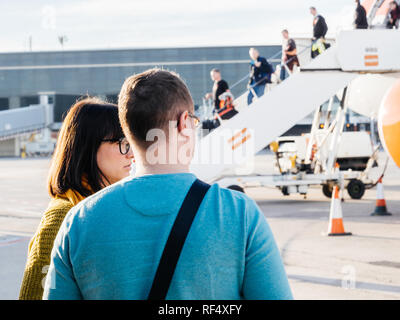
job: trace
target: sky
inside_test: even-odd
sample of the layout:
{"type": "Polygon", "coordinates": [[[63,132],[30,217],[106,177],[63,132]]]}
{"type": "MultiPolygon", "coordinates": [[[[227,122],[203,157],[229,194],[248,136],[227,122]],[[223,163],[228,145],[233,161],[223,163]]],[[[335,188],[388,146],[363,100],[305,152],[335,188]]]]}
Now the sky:
{"type": "Polygon", "coordinates": [[[353,0],[235,0],[111,0],[2,0],[0,4],[1,17],[0,22],[0,52],[27,51],[31,49],[35,51],[146,47],[178,47],[281,44],[281,29],[288,29],[292,37],[311,36],[312,30],[312,17],[309,12],[309,7],[314,6],[325,18],[329,27],[328,35],[334,36],[340,28],[350,28],[355,7],[353,0]],[[67,36],[63,48],[59,41],[60,36],[67,36]]]}

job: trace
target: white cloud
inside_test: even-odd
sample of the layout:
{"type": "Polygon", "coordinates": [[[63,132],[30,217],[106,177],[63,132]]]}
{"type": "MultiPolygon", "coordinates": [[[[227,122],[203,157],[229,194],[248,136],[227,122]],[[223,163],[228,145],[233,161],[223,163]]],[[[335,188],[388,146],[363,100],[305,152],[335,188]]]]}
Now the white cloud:
{"type": "Polygon", "coordinates": [[[52,1],[36,0],[34,6],[33,1],[21,0],[0,5],[0,10],[7,13],[0,23],[0,28],[10,31],[0,35],[3,50],[13,48],[26,49],[29,35],[33,37],[34,50],[60,49],[57,37],[63,34],[68,36],[67,48],[87,48],[144,46],[170,46],[225,45],[261,43],[266,44],[280,44],[280,31],[287,27],[293,35],[310,35],[312,30],[309,8],[313,4],[326,17],[331,35],[335,33],[338,27],[354,10],[350,0],[342,0],[330,1],[326,0],[312,1],[306,0],[302,1],[290,0],[283,1],[269,0],[205,0],[201,1],[183,0],[166,0],[162,1],[148,0],[82,0],[68,1],[64,0],[52,1]],[[49,9],[54,8],[54,17],[49,9]]]}

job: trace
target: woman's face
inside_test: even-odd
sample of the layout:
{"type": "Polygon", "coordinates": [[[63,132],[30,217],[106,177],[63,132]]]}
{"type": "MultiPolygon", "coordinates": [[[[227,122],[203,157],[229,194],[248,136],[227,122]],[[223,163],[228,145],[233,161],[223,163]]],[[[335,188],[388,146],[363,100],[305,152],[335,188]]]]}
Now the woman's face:
{"type": "MultiPolygon", "coordinates": [[[[119,142],[109,141],[103,141],[100,146],[97,152],[97,164],[102,173],[104,174],[108,181],[112,184],[128,176],[130,171],[133,158],[132,148],[129,148],[128,154],[122,155],[119,146],[119,142]]],[[[127,143],[126,139],[124,139],[120,145],[124,148],[127,143]]],[[[107,181],[103,181],[105,185],[108,185],[107,181]]]]}

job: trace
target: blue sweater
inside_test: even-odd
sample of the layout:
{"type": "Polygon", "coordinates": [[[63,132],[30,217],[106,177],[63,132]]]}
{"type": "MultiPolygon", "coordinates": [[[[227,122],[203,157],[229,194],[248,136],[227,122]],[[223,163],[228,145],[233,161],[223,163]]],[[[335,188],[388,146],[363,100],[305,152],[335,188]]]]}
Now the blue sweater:
{"type": "MultiPolygon", "coordinates": [[[[70,210],[63,222],[54,244],[50,268],[46,280],[43,299],[146,299],[148,294],[165,244],[179,209],[190,187],[196,178],[192,173],[153,175],[126,179],[101,191],[86,199],[70,210]]],[[[222,188],[214,183],[204,198],[187,237],[168,292],[167,299],[216,299],[227,300],[250,299],[293,299],[278,248],[263,214],[254,201],[242,193],[222,188]]]]}

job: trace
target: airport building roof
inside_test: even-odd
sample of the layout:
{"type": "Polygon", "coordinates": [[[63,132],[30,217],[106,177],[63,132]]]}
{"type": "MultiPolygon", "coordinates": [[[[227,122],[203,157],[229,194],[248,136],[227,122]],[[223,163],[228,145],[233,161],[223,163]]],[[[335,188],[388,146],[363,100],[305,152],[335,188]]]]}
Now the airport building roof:
{"type": "MultiPolygon", "coordinates": [[[[164,68],[178,73],[186,82],[192,94],[195,104],[201,104],[205,93],[210,91],[213,85],[208,72],[213,68],[219,68],[225,80],[231,85],[240,79],[246,76],[249,70],[249,59],[248,51],[250,46],[233,46],[229,47],[201,47],[179,48],[134,48],[70,51],[24,52],[0,53],[0,109],[4,109],[24,106],[24,97],[36,96],[40,92],[47,91],[62,95],[78,96],[87,94],[113,98],[117,95],[124,80],[131,75],[155,67],[164,68]]],[[[261,55],[267,58],[274,56],[279,58],[280,46],[258,46],[261,55]]],[[[234,88],[233,94],[238,95],[245,91],[246,81],[234,88]]],[[[63,110],[69,106],[62,106],[63,110]]]]}

